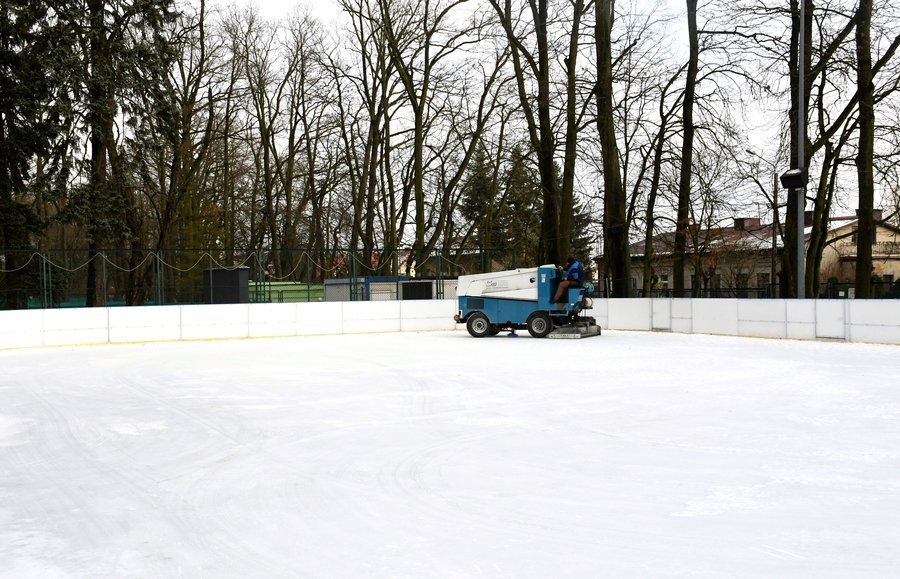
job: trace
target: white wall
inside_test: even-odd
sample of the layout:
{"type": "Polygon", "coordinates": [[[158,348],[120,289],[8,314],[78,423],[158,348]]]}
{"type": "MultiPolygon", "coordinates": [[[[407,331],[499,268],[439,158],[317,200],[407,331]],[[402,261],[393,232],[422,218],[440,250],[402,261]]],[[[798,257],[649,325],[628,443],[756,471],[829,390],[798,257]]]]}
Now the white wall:
{"type": "Polygon", "coordinates": [[[604,329],[625,330],[650,330],[754,337],[800,339],[827,339],[900,345],[900,300],[797,300],[727,299],[685,299],[656,298],[652,299],[636,299],[596,300],[592,314],[604,329]]]}
{"type": "MultiPolygon", "coordinates": [[[[457,307],[455,299],[379,302],[336,302],[95,308],[0,311],[0,349],[89,344],[265,337],[351,333],[443,330],[462,329],[452,319],[457,307]]],[[[900,345],[900,300],[789,300],[683,299],[658,298],[654,299],[596,299],[590,312],[604,329],[698,333],[754,337],[798,339],[827,339],[900,345]]]]}
{"type": "Polygon", "coordinates": [[[416,300],[385,302],[334,302],[130,307],[0,311],[0,349],[92,344],[267,337],[352,333],[443,330],[455,329],[456,300],[416,300]]]}

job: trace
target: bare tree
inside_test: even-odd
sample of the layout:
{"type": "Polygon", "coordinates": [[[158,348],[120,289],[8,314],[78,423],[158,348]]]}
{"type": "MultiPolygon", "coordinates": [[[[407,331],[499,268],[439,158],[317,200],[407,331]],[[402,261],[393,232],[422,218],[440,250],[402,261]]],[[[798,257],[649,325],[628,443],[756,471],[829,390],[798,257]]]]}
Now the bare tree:
{"type": "Polygon", "coordinates": [[[577,163],[577,142],[580,129],[580,110],[588,105],[579,102],[578,86],[581,24],[585,15],[589,13],[592,3],[576,0],[571,3],[571,18],[561,23],[549,18],[549,0],[528,0],[525,6],[514,9],[511,0],[502,4],[497,0],[490,0],[511,50],[511,58],[520,106],[531,147],[536,156],[542,185],[543,211],[541,223],[540,252],[542,261],[560,263],[567,253],[572,236],[575,175],[577,163]],[[552,90],[555,85],[563,86],[564,134],[561,139],[564,153],[562,182],[560,185],[555,163],[559,139],[556,134],[552,90]],[[562,51],[565,78],[555,82],[552,64],[558,51],[562,51]],[[564,48],[558,48],[555,43],[557,39],[551,37],[551,28],[564,28],[563,39],[564,48]],[[527,42],[533,36],[534,43],[527,42]],[[532,94],[536,84],[536,94],[532,94]]]}
{"type": "Polygon", "coordinates": [[[603,163],[604,198],[604,251],[607,263],[608,274],[612,281],[614,297],[629,297],[631,276],[630,265],[630,249],[626,211],[627,200],[621,177],[613,114],[612,49],[613,3],[609,0],[598,0],[595,5],[595,43],[597,67],[596,97],[597,103],[597,123],[603,163]]]}
{"type": "Polygon", "coordinates": [[[468,0],[417,4],[414,10],[398,10],[402,3],[379,0],[380,15],[392,64],[402,83],[405,102],[411,112],[412,161],[404,188],[412,193],[415,224],[412,256],[406,266],[421,265],[440,240],[462,177],[496,105],[492,96],[502,63],[506,58],[502,52],[494,55],[494,65],[485,71],[485,79],[479,88],[476,106],[466,111],[471,82],[463,76],[462,52],[480,41],[481,23],[451,25],[455,10],[468,0]],[[449,155],[458,155],[458,161],[452,170],[442,161],[449,155]],[[436,173],[428,180],[425,172],[433,167],[436,173]],[[433,192],[432,202],[428,203],[428,188],[433,192]]]}
{"type": "Polygon", "coordinates": [[[349,248],[362,247],[362,260],[364,264],[376,263],[376,270],[395,265],[393,258],[400,243],[400,223],[407,209],[400,206],[394,186],[380,187],[384,169],[390,170],[391,147],[390,120],[400,82],[393,70],[378,6],[365,0],[342,0],[341,7],[350,20],[347,32],[351,38],[345,48],[349,58],[341,58],[336,55],[329,56],[329,64],[336,92],[341,142],[344,149],[343,159],[346,164],[346,183],[348,207],[350,216],[349,248]],[[380,242],[382,251],[378,256],[374,252],[380,242]]]}

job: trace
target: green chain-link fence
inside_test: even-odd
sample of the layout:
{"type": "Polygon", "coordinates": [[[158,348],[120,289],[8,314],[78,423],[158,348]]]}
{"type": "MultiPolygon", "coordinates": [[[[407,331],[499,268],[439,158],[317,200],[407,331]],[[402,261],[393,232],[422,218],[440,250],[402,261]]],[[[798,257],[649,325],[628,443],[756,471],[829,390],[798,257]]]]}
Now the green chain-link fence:
{"type": "Polygon", "coordinates": [[[460,275],[517,268],[515,252],[480,248],[468,249],[454,248],[418,253],[410,249],[383,251],[290,249],[264,250],[229,249],[128,250],[124,249],[24,251],[0,249],[0,309],[142,305],[174,305],[210,303],[344,301],[446,298],[453,279],[460,275]]]}

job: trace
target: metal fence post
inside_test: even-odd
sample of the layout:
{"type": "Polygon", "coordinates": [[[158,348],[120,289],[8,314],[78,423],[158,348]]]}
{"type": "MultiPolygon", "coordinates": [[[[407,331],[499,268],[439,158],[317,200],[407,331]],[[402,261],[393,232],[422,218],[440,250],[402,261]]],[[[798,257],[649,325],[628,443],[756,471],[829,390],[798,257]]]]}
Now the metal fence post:
{"type": "Polygon", "coordinates": [[[99,253],[102,265],[101,270],[101,280],[102,302],[103,306],[108,306],[108,293],[107,266],[107,262],[105,250],[101,250],[99,253]]]}
{"type": "Polygon", "coordinates": [[[164,305],[164,285],[162,261],[158,253],[153,253],[153,259],[154,277],[155,285],[154,285],[156,305],[164,305]]]}
{"type": "Polygon", "coordinates": [[[50,267],[50,261],[45,253],[40,253],[39,258],[41,261],[41,266],[39,271],[41,272],[41,302],[42,308],[52,308],[53,304],[52,297],[52,273],[50,267]]]}
{"type": "Polygon", "coordinates": [[[214,284],[212,272],[212,258],[211,254],[207,253],[208,257],[208,266],[209,274],[208,272],[209,280],[209,302],[210,304],[214,303],[213,295],[214,293],[214,284]]]}
{"type": "Polygon", "coordinates": [[[351,249],[352,250],[348,250],[348,254],[350,261],[350,301],[358,301],[358,284],[356,268],[355,251],[351,249]]]}
{"type": "Polygon", "coordinates": [[[443,299],[444,295],[443,270],[443,249],[436,251],[436,289],[435,294],[436,299],[443,299]]]}
{"type": "Polygon", "coordinates": [[[43,252],[38,254],[39,263],[38,274],[39,282],[40,300],[41,308],[47,308],[47,293],[46,266],[45,261],[43,258],[43,252]]]}
{"type": "Polygon", "coordinates": [[[311,302],[311,290],[310,283],[311,285],[312,267],[312,261],[310,253],[307,251],[306,255],[307,257],[306,287],[307,291],[307,303],[311,302]]]}
{"type": "MultiPolygon", "coordinates": [[[[272,281],[266,273],[262,257],[257,251],[257,263],[259,278],[263,280],[266,294],[268,297],[271,293],[272,289],[272,281]]],[[[266,302],[267,301],[272,298],[267,298],[266,302]]]]}
{"type": "Polygon", "coordinates": [[[255,284],[254,301],[258,302],[263,301],[271,301],[271,285],[264,272],[262,260],[261,251],[257,250],[252,250],[252,264],[253,262],[255,284]]]}

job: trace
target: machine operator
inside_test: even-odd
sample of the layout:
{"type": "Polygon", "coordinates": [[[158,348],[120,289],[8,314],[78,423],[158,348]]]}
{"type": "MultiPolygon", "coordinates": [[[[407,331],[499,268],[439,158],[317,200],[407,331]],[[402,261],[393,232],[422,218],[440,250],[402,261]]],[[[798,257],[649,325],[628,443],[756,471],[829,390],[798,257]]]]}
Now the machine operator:
{"type": "Polygon", "coordinates": [[[566,267],[564,271],[564,279],[560,283],[553,301],[556,303],[560,303],[570,287],[579,287],[583,281],[584,271],[579,261],[570,255],[566,260],[566,267]]]}

